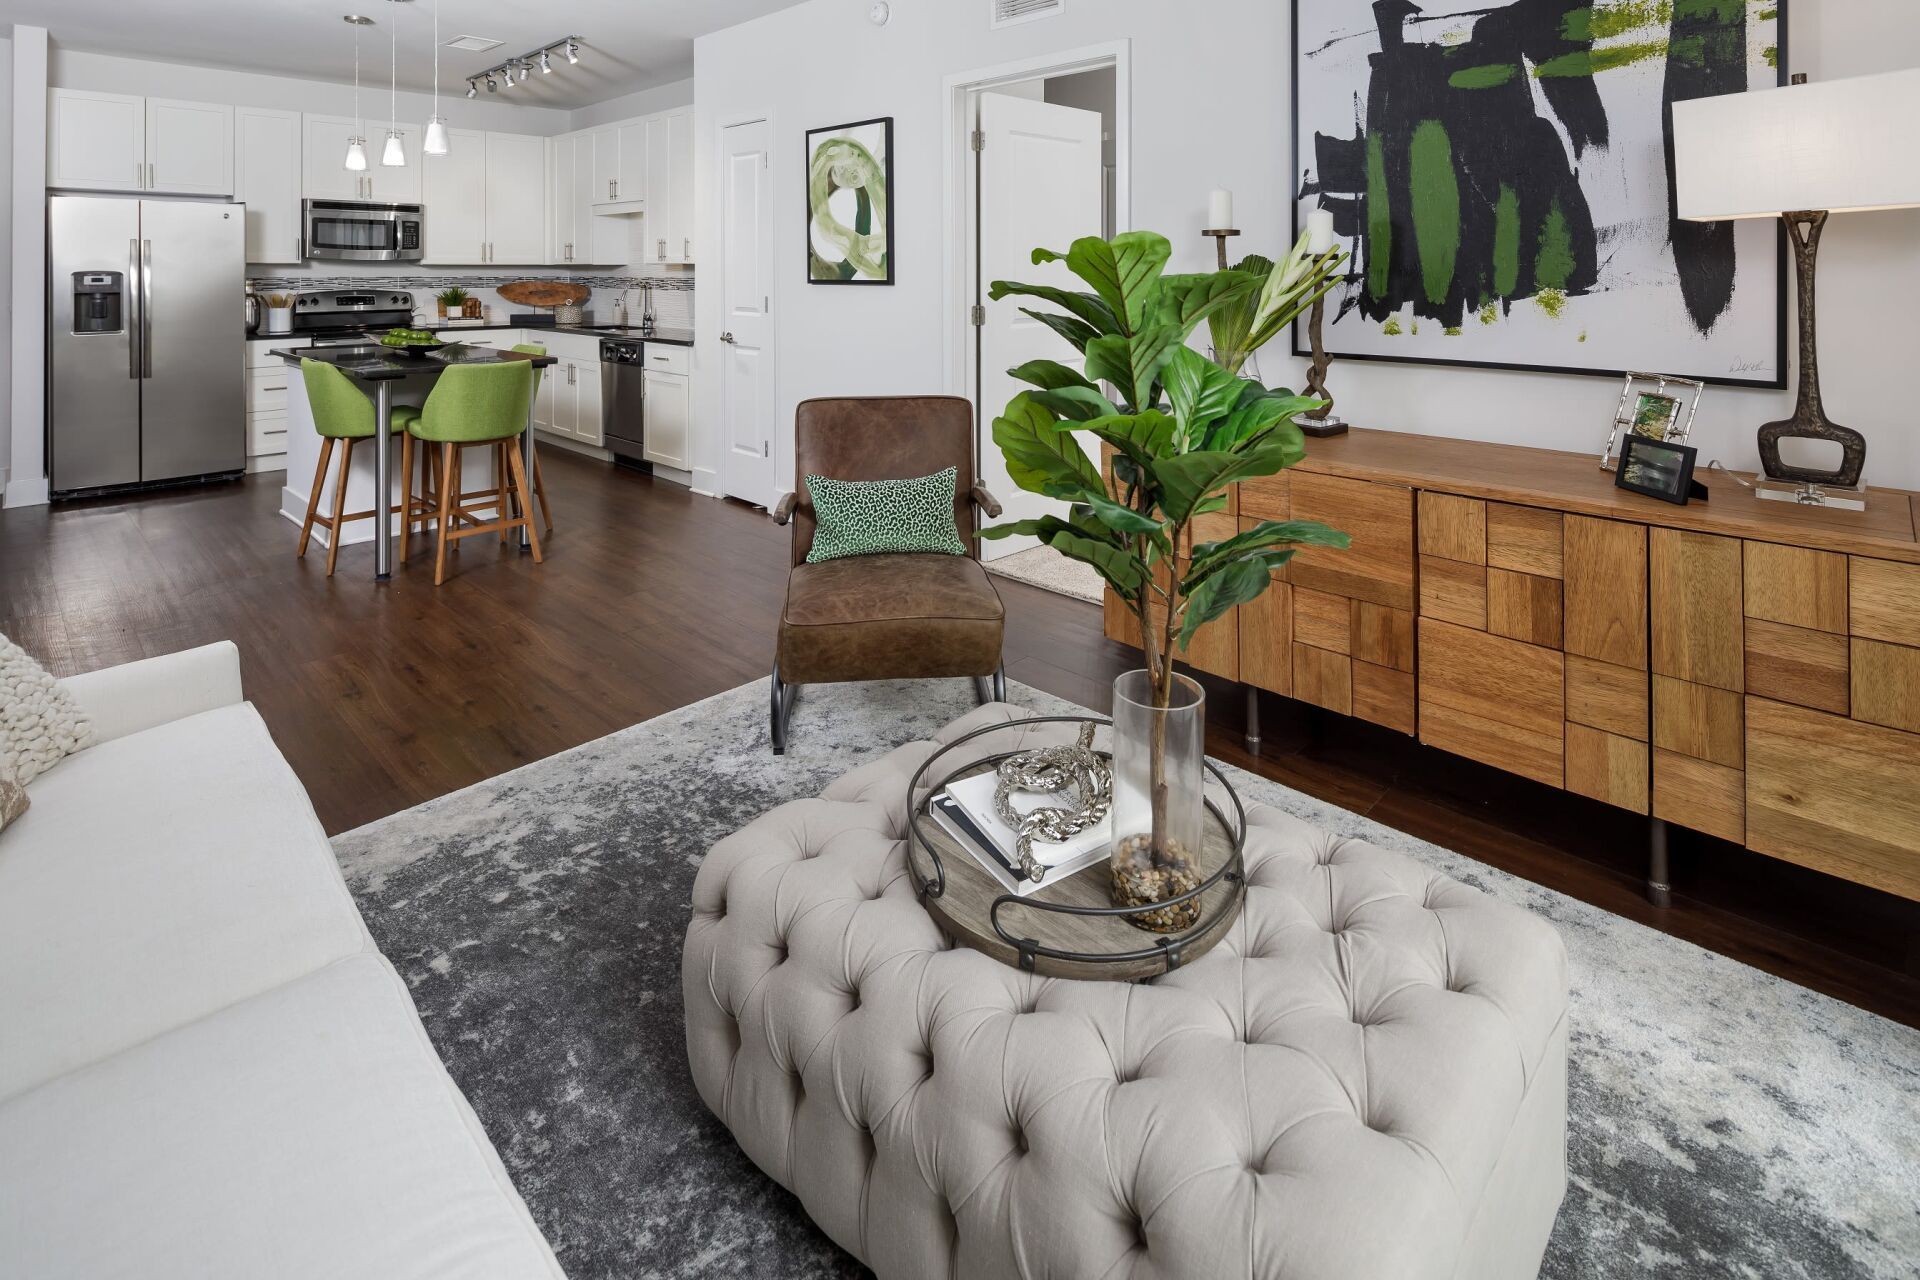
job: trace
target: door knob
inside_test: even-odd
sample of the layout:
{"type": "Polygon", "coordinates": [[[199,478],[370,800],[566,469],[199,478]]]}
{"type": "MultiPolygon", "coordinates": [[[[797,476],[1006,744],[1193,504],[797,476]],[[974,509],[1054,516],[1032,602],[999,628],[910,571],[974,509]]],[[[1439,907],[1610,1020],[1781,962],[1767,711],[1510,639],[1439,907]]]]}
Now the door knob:
{"type": "Polygon", "coordinates": [[[734,344],[736,340],[732,332],[723,332],[720,336],[720,341],[727,344],[734,344]]]}

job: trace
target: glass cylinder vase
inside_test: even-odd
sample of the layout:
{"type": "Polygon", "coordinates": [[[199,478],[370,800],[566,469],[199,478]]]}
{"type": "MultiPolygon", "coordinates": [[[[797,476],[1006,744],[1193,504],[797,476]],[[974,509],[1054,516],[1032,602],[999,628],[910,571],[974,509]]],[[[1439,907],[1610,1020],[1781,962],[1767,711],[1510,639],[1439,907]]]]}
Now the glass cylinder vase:
{"type": "Polygon", "coordinates": [[[1204,780],[1204,691],[1192,678],[1173,674],[1168,707],[1159,707],[1148,671],[1135,669],[1116,678],[1113,690],[1113,777],[1111,871],[1114,904],[1149,908],[1124,917],[1139,928],[1166,933],[1183,931],[1197,923],[1201,907],[1198,896],[1170,906],[1156,906],[1197,887],[1201,881],[1200,856],[1205,833],[1204,780]]]}

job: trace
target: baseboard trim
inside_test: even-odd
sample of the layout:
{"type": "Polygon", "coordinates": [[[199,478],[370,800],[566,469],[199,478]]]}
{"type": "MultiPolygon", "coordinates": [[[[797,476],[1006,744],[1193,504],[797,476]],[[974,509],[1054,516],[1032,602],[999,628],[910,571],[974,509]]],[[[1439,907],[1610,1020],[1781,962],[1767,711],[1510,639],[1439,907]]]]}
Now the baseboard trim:
{"type": "Polygon", "coordinates": [[[50,482],[44,478],[38,479],[12,478],[8,480],[0,497],[0,508],[9,509],[49,504],[50,482]]]}

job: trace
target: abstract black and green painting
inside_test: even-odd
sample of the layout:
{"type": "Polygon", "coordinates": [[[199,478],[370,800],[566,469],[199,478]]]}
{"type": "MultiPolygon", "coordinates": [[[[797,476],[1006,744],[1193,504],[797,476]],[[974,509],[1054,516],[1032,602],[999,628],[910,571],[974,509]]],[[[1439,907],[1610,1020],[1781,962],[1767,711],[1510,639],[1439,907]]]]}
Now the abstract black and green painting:
{"type": "Polygon", "coordinates": [[[1300,0],[1295,9],[1295,172],[1299,225],[1316,205],[1330,210],[1351,262],[1329,313],[1324,345],[1336,355],[1607,373],[1645,369],[1746,385],[1784,386],[1782,256],[1777,222],[1689,223],[1674,217],[1670,104],[1778,84],[1783,0],[1300,0]]]}
{"type": "Polygon", "coordinates": [[[892,184],[892,117],[887,117],[807,132],[808,280],[816,284],[893,284],[891,192],[892,184]]]}

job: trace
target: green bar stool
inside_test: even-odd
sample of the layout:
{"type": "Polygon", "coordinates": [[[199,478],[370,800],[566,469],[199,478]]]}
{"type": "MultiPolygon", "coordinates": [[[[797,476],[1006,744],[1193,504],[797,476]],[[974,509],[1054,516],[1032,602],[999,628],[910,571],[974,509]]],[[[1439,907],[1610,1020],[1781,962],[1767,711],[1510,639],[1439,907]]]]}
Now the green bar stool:
{"type": "MultiPolygon", "coordinates": [[[[373,438],[377,433],[376,407],[351,378],[329,363],[302,358],[301,371],[317,433],[322,437],[322,446],[299,539],[297,557],[304,558],[314,524],[329,530],[326,576],[334,575],[343,525],[375,516],[372,510],[348,513],[343,510],[354,448],[359,442],[373,438]],[[320,505],[328,467],[337,441],[343,443],[338,471],[333,483],[332,516],[320,515],[320,505]]],[[[391,411],[391,427],[402,435],[402,477],[411,476],[412,438],[405,430],[418,416],[421,410],[408,406],[394,406],[391,411]]],[[[404,481],[410,498],[411,481],[404,481]]]]}
{"type": "MultiPolygon", "coordinates": [[[[528,480],[519,448],[511,447],[526,428],[534,368],[526,361],[450,366],[441,373],[418,416],[409,422],[408,434],[429,446],[439,445],[439,480],[435,518],[438,528],[434,585],[443,583],[449,545],[464,537],[525,528],[535,562],[542,562],[539,537],[529,513],[528,480]],[[483,501],[470,504],[461,488],[460,457],[466,446],[505,446],[506,467],[498,491],[483,491],[483,501]],[[483,523],[477,511],[492,507],[496,518],[483,523]],[[520,515],[513,514],[515,497],[520,515]]],[[[403,524],[402,558],[407,554],[411,523],[403,524]]]]}

